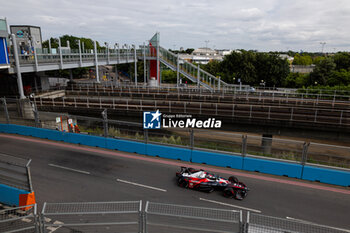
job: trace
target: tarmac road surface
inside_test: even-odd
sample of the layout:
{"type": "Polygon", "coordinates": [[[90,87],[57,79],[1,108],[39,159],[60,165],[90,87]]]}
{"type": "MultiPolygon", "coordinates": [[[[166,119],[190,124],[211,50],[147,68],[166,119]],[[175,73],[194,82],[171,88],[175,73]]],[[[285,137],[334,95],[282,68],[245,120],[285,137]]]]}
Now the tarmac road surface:
{"type": "Polygon", "coordinates": [[[0,152],[32,159],[31,167],[32,181],[40,211],[44,202],[133,201],[138,200],[214,208],[242,210],[249,210],[267,215],[285,218],[293,218],[341,228],[350,229],[350,189],[346,188],[282,177],[242,171],[231,169],[164,159],[123,152],[76,145],[15,135],[0,134],[0,152]],[[225,177],[235,175],[251,189],[245,200],[239,201],[223,197],[221,192],[206,193],[177,187],[175,179],[175,172],[183,165],[207,170],[225,177]]]}

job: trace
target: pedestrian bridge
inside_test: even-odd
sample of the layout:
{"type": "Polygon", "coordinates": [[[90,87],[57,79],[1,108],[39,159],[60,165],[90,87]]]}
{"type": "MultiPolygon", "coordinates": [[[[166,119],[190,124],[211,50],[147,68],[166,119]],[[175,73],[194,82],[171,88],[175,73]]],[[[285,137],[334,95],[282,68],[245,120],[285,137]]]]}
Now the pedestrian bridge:
{"type": "MultiPolygon", "coordinates": [[[[144,60],[144,69],[148,71],[144,73],[144,80],[148,83],[150,79],[155,78],[157,86],[161,84],[160,69],[161,64],[177,72],[177,83],[180,84],[180,77],[184,77],[194,83],[198,86],[210,90],[217,90],[230,88],[233,87],[220,79],[200,68],[199,66],[180,58],[178,55],[160,46],[159,41],[159,33],[156,33],[149,42],[149,44],[144,44],[138,47],[134,46],[124,45],[120,48],[118,43],[115,43],[114,48],[110,48],[108,44],[100,50],[97,49],[96,42],[94,42],[94,49],[83,49],[78,40],[79,49],[72,49],[65,47],[61,47],[60,40],[58,49],[43,49],[39,48],[35,49],[29,54],[23,54],[19,51],[18,46],[14,46],[7,48],[10,52],[8,56],[8,73],[13,74],[17,73],[18,79],[21,73],[40,72],[45,71],[71,69],[85,67],[91,67],[95,66],[96,71],[96,81],[99,83],[98,66],[103,65],[113,65],[131,63],[135,63],[135,83],[137,79],[137,60],[144,60]]],[[[15,35],[11,35],[12,44],[17,44],[15,35]]]]}
{"type": "MultiPolygon", "coordinates": [[[[41,49],[37,49],[33,54],[27,55],[22,54],[18,54],[18,59],[21,73],[36,72],[55,70],[66,69],[71,69],[85,67],[90,67],[102,65],[114,65],[127,63],[131,63],[135,62],[135,52],[131,50],[126,49],[110,50],[92,51],[94,50],[78,51],[72,50],[68,52],[63,52],[55,54],[45,53],[42,52],[41,49]]],[[[15,59],[13,54],[9,55],[10,64],[9,73],[16,73],[18,68],[16,65],[15,59]]]]}

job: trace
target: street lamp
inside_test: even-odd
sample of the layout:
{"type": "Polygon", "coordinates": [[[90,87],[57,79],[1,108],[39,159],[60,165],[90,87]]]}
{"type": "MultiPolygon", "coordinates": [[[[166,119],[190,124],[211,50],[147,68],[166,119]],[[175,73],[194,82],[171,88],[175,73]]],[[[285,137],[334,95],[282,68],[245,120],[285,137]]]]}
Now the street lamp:
{"type": "Polygon", "coordinates": [[[265,84],[264,80],[261,80],[261,81],[260,85],[264,87],[265,89],[265,84]]]}
{"type": "Polygon", "coordinates": [[[325,42],[320,42],[320,43],[322,47],[322,55],[323,53],[325,44],[327,43],[325,42]]]}
{"type": "Polygon", "coordinates": [[[206,56],[208,53],[208,46],[209,40],[205,40],[206,46],[206,56]]]}

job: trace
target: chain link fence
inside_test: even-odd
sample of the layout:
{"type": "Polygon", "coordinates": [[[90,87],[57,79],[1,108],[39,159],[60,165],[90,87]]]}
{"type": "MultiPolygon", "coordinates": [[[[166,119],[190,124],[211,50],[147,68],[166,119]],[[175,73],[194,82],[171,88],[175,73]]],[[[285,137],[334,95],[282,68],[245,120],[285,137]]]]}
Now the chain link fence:
{"type": "Polygon", "coordinates": [[[246,228],[248,233],[307,233],[336,233],[347,232],[341,229],[331,228],[327,226],[319,225],[304,221],[300,220],[296,220],[279,218],[248,212],[246,228]]]}
{"type": "Polygon", "coordinates": [[[162,233],[166,232],[177,233],[214,232],[223,233],[339,233],[350,232],[350,230],[343,229],[321,225],[301,220],[274,217],[260,214],[253,213],[248,211],[246,215],[241,211],[209,208],[151,202],[147,202],[143,211],[142,201],[121,201],[119,202],[92,202],[70,203],[45,203],[41,213],[37,213],[37,209],[36,205],[18,207],[14,208],[0,209],[0,232],[9,233],[15,232],[32,233],[58,233],[107,232],[162,233]],[[26,211],[23,210],[29,207],[26,211]]]}
{"type": "Polygon", "coordinates": [[[0,184],[8,185],[8,186],[24,190],[29,192],[33,192],[32,185],[30,175],[30,169],[29,165],[31,161],[31,160],[21,158],[1,153],[0,154],[0,184]]]}
{"type": "Polygon", "coordinates": [[[48,233],[54,231],[58,233],[62,232],[111,232],[115,233],[120,232],[142,232],[142,224],[141,211],[142,201],[127,201],[123,202],[96,202],[74,203],[45,203],[41,215],[41,225],[43,233],[48,233]]]}
{"type": "Polygon", "coordinates": [[[0,232],[6,232],[11,233],[9,232],[32,233],[39,233],[38,223],[37,216],[37,208],[36,203],[35,205],[23,206],[22,207],[10,208],[0,209],[0,232]],[[28,210],[23,210],[26,209],[28,210]]]}
{"type": "Polygon", "coordinates": [[[197,232],[216,232],[220,233],[229,232],[241,232],[242,212],[233,210],[226,210],[209,208],[178,205],[159,203],[147,202],[145,210],[145,232],[151,233],[156,232],[188,233],[197,232]]]}
{"type": "Polygon", "coordinates": [[[247,148],[247,154],[250,155],[269,157],[273,158],[282,159],[298,162],[302,161],[304,146],[305,142],[293,140],[281,139],[269,137],[264,137],[252,136],[248,135],[246,144],[247,148]]]}
{"type": "Polygon", "coordinates": [[[350,161],[349,157],[350,153],[349,147],[330,145],[326,144],[314,143],[310,143],[307,153],[307,162],[311,164],[316,164],[314,163],[321,164],[331,166],[335,166],[339,167],[350,168],[350,161]]]}

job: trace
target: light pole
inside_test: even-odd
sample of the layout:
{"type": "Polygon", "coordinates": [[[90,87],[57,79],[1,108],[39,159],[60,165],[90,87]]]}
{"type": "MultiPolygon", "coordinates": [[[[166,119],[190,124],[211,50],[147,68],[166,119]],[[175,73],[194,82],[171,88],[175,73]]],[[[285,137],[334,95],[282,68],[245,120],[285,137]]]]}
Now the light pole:
{"type": "Polygon", "coordinates": [[[322,47],[322,54],[323,56],[324,49],[324,45],[325,47],[326,42],[320,42],[320,43],[322,47]]]}
{"type": "Polygon", "coordinates": [[[209,40],[205,40],[206,46],[206,56],[208,53],[208,46],[209,40]]]}
{"type": "Polygon", "coordinates": [[[265,84],[264,80],[261,80],[261,81],[260,85],[264,87],[265,90],[265,84]]]}

